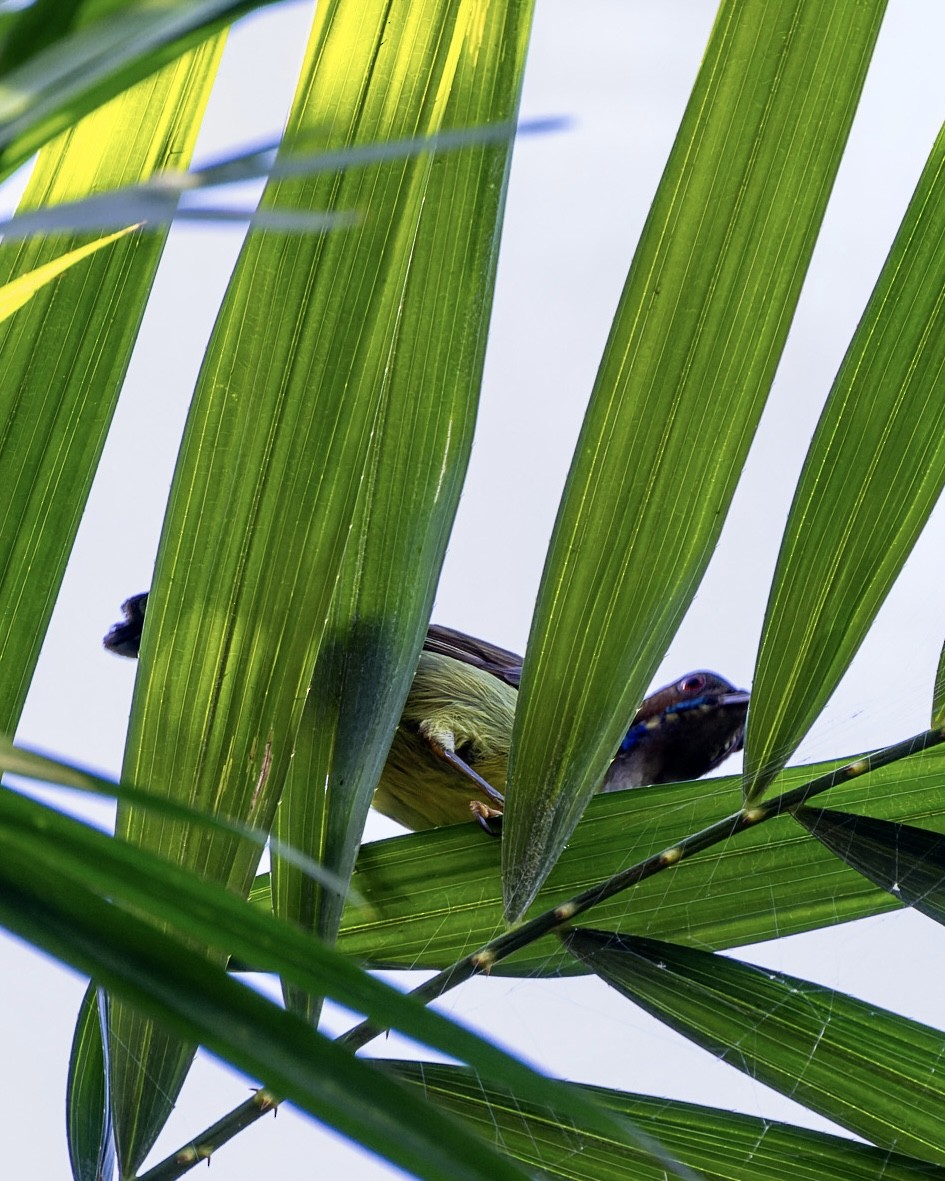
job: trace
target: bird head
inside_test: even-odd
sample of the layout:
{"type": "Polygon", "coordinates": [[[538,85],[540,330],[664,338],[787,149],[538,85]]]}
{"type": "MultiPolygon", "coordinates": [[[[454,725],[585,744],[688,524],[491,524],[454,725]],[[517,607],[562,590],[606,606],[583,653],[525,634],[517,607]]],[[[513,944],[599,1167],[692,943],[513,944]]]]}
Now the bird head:
{"type": "Polygon", "coordinates": [[[713,672],[700,670],[691,672],[647,697],[636,714],[618,751],[603,790],[694,779],[706,774],[743,747],[749,694],[713,672]]]}

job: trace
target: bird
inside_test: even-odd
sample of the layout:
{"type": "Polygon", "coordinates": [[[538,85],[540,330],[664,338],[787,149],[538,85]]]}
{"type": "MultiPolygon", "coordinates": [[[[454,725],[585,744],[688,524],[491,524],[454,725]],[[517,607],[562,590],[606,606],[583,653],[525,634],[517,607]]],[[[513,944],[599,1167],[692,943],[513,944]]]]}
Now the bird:
{"type": "MultiPolygon", "coordinates": [[[[492,833],[503,811],[509,750],[523,659],[515,653],[443,625],[430,624],[415,673],[372,803],[377,811],[414,831],[477,820],[492,833]]],[[[695,670],[649,695],[637,710],[598,791],[607,792],[700,778],[743,747],[749,694],[712,671],[695,670]]],[[[102,642],[108,651],[133,658],[138,655],[148,595],[145,591],[124,601],[123,619],[111,628],[102,642]]]]}

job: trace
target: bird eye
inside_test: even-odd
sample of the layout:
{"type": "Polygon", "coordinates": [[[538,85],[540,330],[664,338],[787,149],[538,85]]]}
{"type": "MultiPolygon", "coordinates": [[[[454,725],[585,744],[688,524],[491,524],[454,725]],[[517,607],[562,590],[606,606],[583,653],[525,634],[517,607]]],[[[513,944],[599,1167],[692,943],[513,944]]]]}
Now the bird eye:
{"type": "Polygon", "coordinates": [[[705,688],[707,681],[706,677],[701,674],[692,674],[682,679],[678,684],[678,689],[682,692],[688,694],[695,694],[700,692],[705,688]]]}

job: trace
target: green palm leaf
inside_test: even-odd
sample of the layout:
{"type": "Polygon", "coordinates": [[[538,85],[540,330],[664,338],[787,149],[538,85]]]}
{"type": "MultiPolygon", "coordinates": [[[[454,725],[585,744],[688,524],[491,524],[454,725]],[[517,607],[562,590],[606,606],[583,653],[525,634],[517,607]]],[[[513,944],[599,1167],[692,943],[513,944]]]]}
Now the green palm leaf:
{"type": "Polygon", "coordinates": [[[829,8],[813,0],[785,0],[765,5],[723,2],[697,82],[631,268],[589,406],[548,554],[528,648],[510,758],[509,807],[503,842],[504,889],[509,917],[516,920],[532,901],[601,780],[709,562],[776,368],[852,119],[886,3],[829,8]]]}
{"type": "MultiPolygon", "coordinates": [[[[594,922],[620,931],[714,948],[725,948],[818,928],[891,910],[901,904],[800,832],[789,815],[745,833],[644,882],[594,909],[594,922]]],[[[371,843],[362,848],[353,882],[363,901],[349,904],[341,928],[340,947],[376,966],[426,969],[441,968],[478,949],[504,930],[498,849],[472,824],[371,843]]],[[[727,777],[692,783],[633,790],[595,798],[536,900],[546,910],[738,810],[740,780],[727,777]]],[[[832,789],[826,798],[839,808],[864,810],[878,817],[945,831],[945,807],[941,787],[945,773],[945,754],[941,746],[832,789]]],[[[568,970],[568,958],[547,938],[493,969],[499,974],[552,975],[568,970]]],[[[833,763],[787,769],[777,781],[787,791],[828,770],[833,763]]],[[[268,906],[268,883],[260,882],[259,898],[268,906]]]]}
{"type": "MultiPolygon", "coordinates": [[[[588,1089],[598,1100],[627,1115],[666,1148],[675,1159],[706,1181],[870,1181],[881,1176],[886,1181],[932,1181],[945,1173],[923,1161],[821,1133],[702,1106],[595,1087],[588,1089]]],[[[524,1104],[514,1093],[486,1086],[453,1067],[426,1063],[390,1062],[384,1068],[418,1088],[430,1101],[461,1117],[508,1152],[545,1175],[581,1181],[624,1181],[631,1174],[635,1181],[666,1181],[667,1166],[632,1147],[590,1133],[570,1113],[524,1104]]]]}
{"type": "MultiPolygon", "coordinates": [[[[531,16],[531,0],[323,0],[280,157],[328,151],[329,170],[273,174],[262,209],[297,228],[326,212],[341,233],[252,231],[238,264],[200,378],[168,512],[144,643],[123,787],[1,745],[5,767],[121,797],[120,839],[104,836],[8,791],[0,793],[0,923],[109,987],[112,1029],[104,1044],[90,991],[72,1045],[67,1116],[72,1173],[83,1181],[110,1173],[111,1115],[128,1181],[159,1128],[197,1042],[417,1175],[701,1176],[933,1178],[941,1173],[940,1033],[835,994],[705,953],[922,902],[936,911],[944,768],[940,747],[832,789],[817,839],[766,804],[743,813],[738,835],[677,863],[681,840],[740,811],[738,778],[638,789],[586,803],[708,563],[775,370],[885,6],[880,0],[725,0],[617,314],[559,516],[529,648],[503,844],[469,825],[370,843],[360,850],[336,946],[327,945],[340,917],[333,890],[350,872],[366,807],[411,678],[470,450],[509,160],[507,140],[403,154],[405,141],[514,120],[531,16]],[[647,1097],[561,1087],[372,979],[359,965],[442,968],[499,936],[520,950],[496,971],[533,975],[590,970],[547,934],[529,946],[505,921],[534,899],[560,925],[563,902],[644,858],[659,871],[594,909],[598,954],[634,947],[633,986],[713,1043],[758,1055],[758,1072],[874,1141],[873,1147],[647,1097]],[[322,995],[473,1067],[398,1067],[396,1081],[349,1052],[370,1030],[332,1046],[311,1024],[322,995]],[[243,900],[281,798],[275,916],[268,876],[243,900]],[[293,1013],[257,995],[226,964],[258,967],[282,979],[293,1013]],[[331,863],[335,878],[307,877],[313,854],[331,863]]],[[[755,687],[749,773],[758,791],[850,662],[935,495],[938,463],[938,145],[831,401],[791,523],[755,687]]],[[[0,451],[6,476],[0,526],[0,723],[11,732],[19,717],[157,264],[163,237],[134,234],[98,250],[45,286],[0,326],[0,451]]],[[[184,176],[228,19],[264,5],[258,0],[41,0],[0,6],[0,174],[45,144],[23,207],[104,198],[170,168],[184,176]]],[[[154,1178],[176,1177],[263,1112],[267,1090],[201,1132],[190,1124],[154,1178]]],[[[91,244],[90,235],[59,234],[0,245],[0,286],[91,244]]],[[[469,548],[465,579],[514,614],[518,586],[493,551],[487,539],[469,548]]],[[[523,489],[546,456],[548,398],[509,443],[523,489]]],[[[578,206],[544,241],[541,265],[561,271],[571,228],[595,203],[590,170],[578,206]]],[[[497,350],[503,383],[535,385],[535,356],[519,348],[513,361],[497,350]]],[[[86,724],[85,666],[59,676],[71,716],[86,724]]],[[[273,164],[246,143],[200,177],[273,164]]],[[[893,676],[877,690],[897,713],[901,681],[893,676]]],[[[807,781],[811,768],[780,772],[777,790],[807,781]]],[[[489,967],[487,958],[460,963],[450,981],[489,967]]],[[[943,713],[941,668],[932,717],[943,713]]]]}
{"type": "Polygon", "coordinates": [[[174,0],[157,6],[144,0],[37,0],[4,13],[0,29],[0,74],[5,82],[0,97],[0,178],[5,178],[52,138],[74,126],[75,122],[219,32],[236,18],[274,0],[174,0]]]}
{"type": "MultiPolygon", "coordinates": [[[[120,240],[47,285],[16,315],[0,324],[0,341],[4,362],[0,378],[0,462],[9,473],[0,520],[0,654],[5,674],[0,683],[0,732],[11,733],[15,729],[94,475],[164,244],[165,231],[120,240]]],[[[27,209],[58,203],[135,178],[146,178],[171,165],[189,160],[223,46],[219,38],[94,112],[40,154],[20,206],[27,209]]],[[[7,284],[90,243],[90,237],[56,235],[0,245],[0,283],[7,284]]]]}
{"type": "Polygon", "coordinates": [[[709,1051],[884,1149],[907,1153],[923,1161],[944,1165],[942,1102],[945,1086],[937,1067],[945,1050],[945,1034],[825,987],[726,958],[660,942],[577,928],[565,937],[566,946],[612,986],[709,1051]]]}
{"type": "MultiPolygon", "coordinates": [[[[278,813],[276,833],[347,880],[352,870],[370,801],[413,676],[472,443],[509,160],[508,145],[470,149],[422,162],[400,208],[386,210],[372,201],[371,220],[397,220],[403,227],[395,250],[404,254],[383,298],[372,307],[358,286],[332,296],[333,315],[351,324],[350,340],[338,346],[357,358],[361,325],[370,317],[387,319],[390,331],[376,336],[377,358],[386,357],[386,369],[364,479],[335,592],[326,639],[321,647],[297,740],[292,770],[278,813]]],[[[531,2],[494,5],[475,39],[467,34],[471,11],[450,1],[424,6],[428,28],[421,40],[405,35],[414,20],[408,5],[396,9],[403,26],[393,37],[390,22],[376,21],[377,45],[365,39],[353,47],[337,36],[327,39],[319,68],[337,70],[351,91],[350,104],[362,103],[358,136],[406,136],[420,130],[508,123],[516,114],[531,14],[531,2]],[[433,59],[442,92],[428,114],[422,111],[423,68],[438,43],[433,59]],[[362,99],[360,74],[350,68],[354,51],[375,63],[376,81],[362,99]],[[388,122],[389,73],[404,79],[399,111],[403,126],[388,122]]],[[[340,920],[341,898],[317,890],[298,871],[275,859],[275,911],[332,940],[340,920]]],[[[375,380],[360,359],[344,381],[368,389],[375,380]]],[[[375,248],[366,240],[358,250],[362,263],[375,248]]],[[[306,1007],[311,1004],[287,992],[287,998],[306,1007]]]]}
{"type": "Polygon", "coordinates": [[[829,809],[800,808],[795,814],[797,820],[832,852],[897,899],[940,923],[945,922],[945,836],[911,825],[893,823],[870,816],[860,816],[829,809]]]}
{"type": "Polygon", "coordinates": [[[805,462],[785,532],[769,600],[755,676],[746,740],[746,796],[756,799],[784,763],[835,690],[914,545],[945,484],[945,406],[940,395],[945,356],[945,306],[942,259],[945,248],[945,130],[936,141],[885,266],[839,372],[805,462]]]}

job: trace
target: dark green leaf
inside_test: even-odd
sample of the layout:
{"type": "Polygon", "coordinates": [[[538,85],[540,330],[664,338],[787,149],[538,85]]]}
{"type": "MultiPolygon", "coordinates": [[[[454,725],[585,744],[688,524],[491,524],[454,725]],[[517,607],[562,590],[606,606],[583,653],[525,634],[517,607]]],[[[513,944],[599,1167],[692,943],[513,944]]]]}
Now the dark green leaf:
{"type": "Polygon", "coordinates": [[[285,861],[296,867],[300,873],[320,883],[325,888],[343,895],[348,894],[348,886],[316,862],[291,847],[273,842],[265,832],[244,824],[211,814],[170,798],[159,797],[128,784],[117,783],[69,763],[14,745],[8,737],[0,735],[0,771],[13,773],[35,781],[69,788],[126,803],[156,814],[160,818],[208,828],[255,843],[261,852],[268,844],[285,861]]]}
{"type": "MultiPolygon", "coordinates": [[[[662,1145],[669,1155],[707,1181],[886,1181],[941,1181],[945,1171],[922,1161],[798,1127],[711,1108],[594,1087],[582,1088],[613,1110],[621,1112],[662,1145]]],[[[493,1139],[504,1151],[548,1176],[588,1181],[666,1181],[669,1168],[635,1148],[588,1131],[571,1113],[526,1104],[512,1092],[491,1087],[457,1067],[424,1063],[384,1061],[383,1068],[422,1089],[426,1099],[469,1122],[485,1139],[493,1139]]]]}
{"type": "Polygon", "coordinates": [[[90,984],[84,996],[78,1017],[70,1056],[66,1100],[66,1128],[73,1181],[110,1181],[114,1171],[114,1150],[107,1072],[102,1033],[105,1021],[104,1007],[107,1003],[104,992],[90,984]]]}
{"type": "Polygon", "coordinates": [[[913,907],[939,923],[945,922],[945,836],[915,826],[893,823],[872,817],[806,807],[794,812],[795,818],[833,853],[902,903],[913,907]]]}
{"type": "MultiPolygon", "coordinates": [[[[712,948],[725,948],[817,928],[893,909],[899,904],[808,838],[786,816],[751,829],[593,909],[594,921],[617,929],[712,948]]],[[[371,843],[362,847],[354,883],[363,901],[346,909],[339,945],[366,963],[404,968],[443,968],[504,932],[497,844],[472,824],[371,843]]],[[[615,793],[595,798],[537,899],[540,908],[550,908],[738,810],[741,800],[739,779],[729,777],[615,793]]],[[[945,749],[938,747],[832,789],[829,798],[839,806],[945,831],[945,749]]],[[[546,938],[494,969],[501,973],[550,975],[577,968],[546,938]]],[[[777,781],[778,789],[795,788],[838,764],[788,768],[777,781]]]]}
{"type": "MultiPolygon", "coordinates": [[[[394,1028],[440,1052],[468,1062],[483,1077],[509,1087],[537,1103],[550,1103],[580,1112],[587,1124],[605,1134],[634,1138],[635,1128],[562,1084],[543,1077],[502,1050],[370,976],[332,948],[193,873],[8,790],[0,791],[0,911],[9,893],[8,926],[111,987],[118,978],[124,998],[154,1018],[154,1000],[172,998],[175,1013],[187,1009],[188,1031],[234,1064],[248,1069],[243,1052],[256,1033],[239,994],[224,990],[235,1006],[227,1018],[227,1004],[208,1016],[206,1029],[196,1024],[195,998],[187,992],[226,978],[222,968],[193,953],[195,944],[209,946],[223,962],[229,954],[282,976],[299,989],[328,996],[352,1010],[365,1013],[378,1028],[394,1028]],[[126,940],[164,966],[141,975],[132,961],[125,976],[126,940]],[[39,928],[23,928],[36,907],[50,912],[55,932],[46,939],[39,928]],[[234,1042],[222,1048],[216,1037],[229,1019],[234,1042]],[[75,910],[82,915],[72,939],[65,916],[75,910]],[[88,938],[95,942],[94,961],[81,958],[89,952],[88,938]]],[[[331,1095],[330,1057],[321,1086],[331,1095]]],[[[178,1035],[181,1023],[161,1020],[161,1026],[178,1035]]],[[[265,1069],[252,1069],[260,1077],[271,1078],[265,1069]]],[[[279,1094],[293,1094],[272,1083],[279,1094]]]]}
{"type": "Polygon", "coordinates": [[[825,987],[720,956],[653,940],[577,928],[562,937],[568,949],[617,990],[709,1052],[886,1150],[902,1152],[938,1164],[945,1164],[945,1034],[825,987]]]}
{"type": "Polygon", "coordinates": [[[528,1175],[474,1136],[321,1035],[304,1023],[146,922],[106,902],[72,878],[47,870],[41,881],[30,873],[28,863],[6,856],[0,871],[0,920],[4,925],[99,981],[182,1038],[196,1040],[266,1084],[268,1088],[419,1177],[450,1181],[458,1177],[491,1181],[492,1177],[523,1178],[528,1175]]]}

